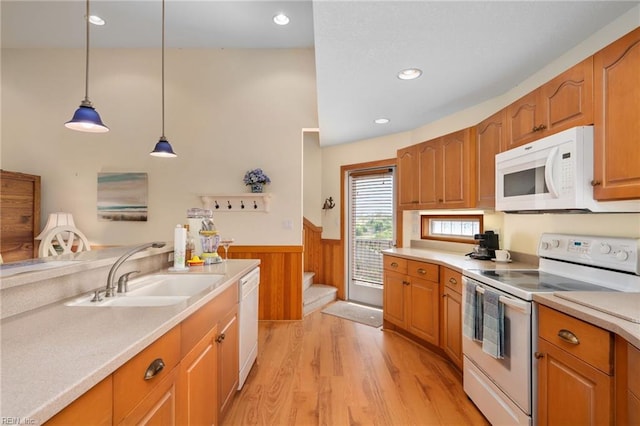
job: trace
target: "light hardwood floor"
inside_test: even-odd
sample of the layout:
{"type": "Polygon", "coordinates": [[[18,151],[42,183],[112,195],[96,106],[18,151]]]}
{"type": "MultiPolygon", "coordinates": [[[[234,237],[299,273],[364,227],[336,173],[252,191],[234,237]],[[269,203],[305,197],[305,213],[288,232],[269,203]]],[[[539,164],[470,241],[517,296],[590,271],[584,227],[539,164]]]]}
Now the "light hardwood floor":
{"type": "Polygon", "coordinates": [[[488,425],[487,421],[467,398],[463,391],[459,374],[447,361],[395,334],[316,311],[300,321],[261,321],[259,325],[259,356],[242,391],[238,393],[221,425],[465,425],[488,425]]]}

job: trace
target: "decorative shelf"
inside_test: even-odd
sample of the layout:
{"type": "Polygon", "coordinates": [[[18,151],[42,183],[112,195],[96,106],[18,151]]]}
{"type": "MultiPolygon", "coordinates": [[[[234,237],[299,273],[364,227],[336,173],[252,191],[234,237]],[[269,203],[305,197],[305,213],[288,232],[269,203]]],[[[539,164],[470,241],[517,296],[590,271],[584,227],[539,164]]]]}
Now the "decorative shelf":
{"type": "Polygon", "coordinates": [[[271,193],[243,193],[241,194],[227,194],[205,195],[200,196],[204,208],[212,210],[214,213],[221,212],[268,212],[270,207],[271,193]]]}

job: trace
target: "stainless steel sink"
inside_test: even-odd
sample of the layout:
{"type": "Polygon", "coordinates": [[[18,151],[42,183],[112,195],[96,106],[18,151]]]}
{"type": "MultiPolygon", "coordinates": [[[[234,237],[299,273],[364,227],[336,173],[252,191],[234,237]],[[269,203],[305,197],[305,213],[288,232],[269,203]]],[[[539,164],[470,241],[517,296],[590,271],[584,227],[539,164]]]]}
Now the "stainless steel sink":
{"type": "Polygon", "coordinates": [[[213,290],[217,286],[223,281],[224,275],[205,274],[193,275],[181,274],[157,274],[130,281],[130,289],[127,293],[119,294],[115,297],[104,298],[98,302],[92,302],[93,296],[89,295],[67,302],[65,306],[86,307],[140,307],[169,306],[184,302],[195,295],[213,290]]]}

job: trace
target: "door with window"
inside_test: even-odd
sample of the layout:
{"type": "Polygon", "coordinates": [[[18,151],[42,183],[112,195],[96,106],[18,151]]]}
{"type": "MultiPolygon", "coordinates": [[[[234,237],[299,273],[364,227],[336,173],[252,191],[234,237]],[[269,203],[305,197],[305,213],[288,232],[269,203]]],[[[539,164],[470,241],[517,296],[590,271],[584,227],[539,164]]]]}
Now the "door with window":
{"type": "Polygon", "coordinates": [[[395,210],[394,177],[395,167],[380,168],[363,170],[352,170],[348,172],[347,187],[347,254],[347,297],[350,301],[382,307],[383,267],[382,250],[388,249],[395,246],[395,210]]]}

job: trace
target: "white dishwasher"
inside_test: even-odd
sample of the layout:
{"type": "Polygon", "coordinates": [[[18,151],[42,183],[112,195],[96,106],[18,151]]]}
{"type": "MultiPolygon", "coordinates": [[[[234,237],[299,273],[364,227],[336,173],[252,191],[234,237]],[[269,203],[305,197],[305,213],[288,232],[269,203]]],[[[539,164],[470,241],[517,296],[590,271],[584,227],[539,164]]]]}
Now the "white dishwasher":
{"type": "Polygon", "coordinates": [[[239,317],[239,380],[238,391],[242,388],[251,369],[257,358],[258,344],[258,308],[260,276],[260,268],[257,267],[240,279],[239,284],[240,288],[239,317]]]}

